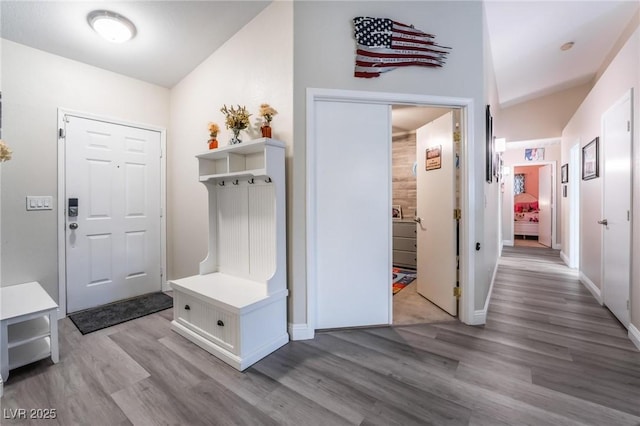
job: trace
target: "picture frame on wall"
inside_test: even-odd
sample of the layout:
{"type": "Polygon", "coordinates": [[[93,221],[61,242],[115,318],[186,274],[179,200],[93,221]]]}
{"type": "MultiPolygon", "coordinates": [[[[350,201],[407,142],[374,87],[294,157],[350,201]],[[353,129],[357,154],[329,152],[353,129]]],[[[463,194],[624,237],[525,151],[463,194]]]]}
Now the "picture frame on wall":
{"type": "Polygon", "coordinates": [[[494,152],[492,128],[492,118],[490,110],[490,105],[487,105],[485,117],[486,121],[486,139],[485,143],[486,155],[485,160],[486,164],[485,177],[487,183],[493,183],[493,174],[494,152]]]}
{"type": "Polygon", "coordinates": [[[397,220],[398,219],[402,219],[402,209],[401,205],[392,205],[392,209],[391,210],[392,214],[392,218],[397,220]]]}
{"type": "Polygon", "coordinates": [[[525,150],[525,160],[528,161],[540,161],[544,160],[544,148],[528,148],[526,149],[525,150]]]}
{"type": "Polygon", "coordinates": [[[594,179],[599,177],[599,137],[596,137],[590,142],[582,148],[582,180],[587,180],[594,179]]]}
{"type": "Polygon", "coordinates": [[[568,183],[569,178],[568,177],[568,167],[569,167],[568,163],[565,163],[565,164],[561,166],[561,183],[568,183]]]}

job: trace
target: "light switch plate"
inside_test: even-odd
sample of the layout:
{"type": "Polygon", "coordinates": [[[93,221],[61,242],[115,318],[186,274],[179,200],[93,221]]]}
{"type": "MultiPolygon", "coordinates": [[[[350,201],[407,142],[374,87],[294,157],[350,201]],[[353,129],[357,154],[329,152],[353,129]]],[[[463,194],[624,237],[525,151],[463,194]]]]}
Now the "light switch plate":
{"type": "Polygon", "coordinates": [[[26,211],[43,210],[53,210],[53,196],[26,196],[26,211]]]}

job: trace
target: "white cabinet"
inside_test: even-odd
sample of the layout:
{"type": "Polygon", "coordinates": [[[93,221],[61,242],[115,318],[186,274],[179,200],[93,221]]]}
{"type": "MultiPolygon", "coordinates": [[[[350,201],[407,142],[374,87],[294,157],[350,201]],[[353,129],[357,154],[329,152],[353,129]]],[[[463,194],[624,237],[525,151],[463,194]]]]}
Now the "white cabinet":
{"type": "Polygon", "coordinates": [[[208,192],[209,218],[209,249],[207,257],[200,263],[200,275],[170,281],[174,292],[174,317],[172,329],[239,370],[243,370],[289,341],[286,329],[286,298],[288,294],[286,283],[284,142],[263,138],[241,144],[228,146],[198,155],[200,181],[206,185],[208,192]]]}
{"type": "Polygon", "coordinates": [[[54,363],[58,363],[57,305],[37,281],[22,284],[0,288],[0,375],[2,382],[6,382],[10,370],[46,358],[50,357],[54,363]]]}

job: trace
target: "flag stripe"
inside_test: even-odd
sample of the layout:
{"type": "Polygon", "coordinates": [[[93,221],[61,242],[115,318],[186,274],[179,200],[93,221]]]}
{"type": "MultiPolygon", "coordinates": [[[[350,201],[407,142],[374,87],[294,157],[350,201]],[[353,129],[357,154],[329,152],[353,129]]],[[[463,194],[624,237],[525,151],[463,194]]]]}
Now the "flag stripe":
{"type": "Polygon", "coordinates": [[[434,40],[435,36],[423,32],[405,24],[382,18],[357,17],[353,19],[354,27],[354,34],[357,44],[354,76],[365,78],[378,77],[380,73],[389,71],[402,66],[442,67],[449,53],[448,47],[438,45],[434,40]]]}

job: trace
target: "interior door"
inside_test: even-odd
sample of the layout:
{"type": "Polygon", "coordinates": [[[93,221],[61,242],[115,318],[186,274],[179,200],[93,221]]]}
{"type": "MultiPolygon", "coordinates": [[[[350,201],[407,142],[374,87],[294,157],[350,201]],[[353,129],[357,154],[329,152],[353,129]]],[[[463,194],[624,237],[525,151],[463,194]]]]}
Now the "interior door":
{"type": "Polygon", "coordinates": [[[73,312],[135,296],[161,290],[160,199],[160,132],[152,131],[73,116],[66,116],[66,136],[65,146],[66,238],[67,312],[73,312]]]}
{"type": "Polygon", "coordinates": [[[450,314],[457,315],[457,300],[455,296],[457,260],[457,220],[453,217],[456,206],[456,190],[453,133],[455,128],[453,114],[450,112],[417,130],[417,207],[416,211],[417,229],[417,292],[450,314]],[[440,148],[440,165],[438,166],[435,152],[440,148]],[[430,170],[426,170],[428,161],[430,170]]]}
{"type": "Polygon", "coordinates": [[[602,120],[602,147],[604,168],[603,175],[603,252],[603,271],[604,303],[626,328],[630,321],[628,301],[630,296],[631,224],[631,106],[630,95],[621,100],[604,114],[602,120]]]}
{"type": "Polygon", "coordinates": [[[554,214],[553,210],[552,195],[552,165],[547,165],[539,167],[539,197],[538,195],[539,207],[538,242],[548,247],[552,247],[552,214],[554,214]]]}
{"type": "Polygon", "coordinates": [[[315,187],[310,190],[315,195],[314,202],[316,243],[311,249],[315,264],[316,300],[316,329],[386,324],[391,322],[391,191],[391,114],[389,105],[328,101],[315,102],[315,135],[314,154],[315,187]]]}

